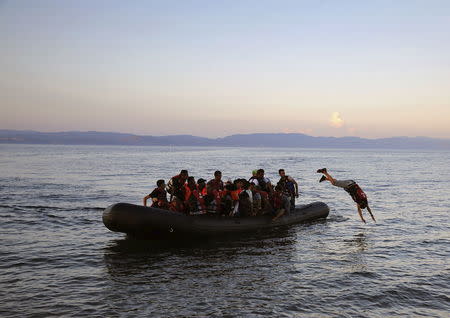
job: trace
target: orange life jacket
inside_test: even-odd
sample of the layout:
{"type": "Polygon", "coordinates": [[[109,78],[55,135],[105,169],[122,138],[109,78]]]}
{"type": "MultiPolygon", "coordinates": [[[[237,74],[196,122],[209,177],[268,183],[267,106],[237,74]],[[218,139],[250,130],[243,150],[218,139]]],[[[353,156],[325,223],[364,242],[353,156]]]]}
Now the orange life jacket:
{"type": "Polygon", "coordinates": [[[189,184],[184,184],[184,191],[185,197],[184,195],[184,200],[187,201],[189,200],[191,196],[193,191],[192,191],[188,185],[189,184]]]}
{"type": "Polygon", "coordinates": [[[238,201],[239,199],[239,194],[244,190],[240,189],[235,190],[231,191],[231,193],[230,194],[233,201],[238,201]]]}

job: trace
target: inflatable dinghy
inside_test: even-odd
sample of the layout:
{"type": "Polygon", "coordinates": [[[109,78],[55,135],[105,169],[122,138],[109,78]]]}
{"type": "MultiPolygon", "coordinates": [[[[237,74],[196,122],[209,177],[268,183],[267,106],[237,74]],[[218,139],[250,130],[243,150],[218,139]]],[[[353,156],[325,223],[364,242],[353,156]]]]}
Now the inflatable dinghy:
{"type": "Polygon", "coordinates": [[[310,204],[297,206],[287,214],[281,217],[275,222],[271,221],[272,216],[268,215],[243,217],[231,217],[207,214],[193,215],[187,215],[180,213],[171,211],[125,203],[120,203],[114,204],[105,209],[103,215],[103,222],[106,227],[112,231],[125,233],[134,237],[149,237],[172,236],[190,237],[193,236],[208,236],[221,234],[240,233],[248,233],[271,228],[299,223],[303,223],[326,218],[329,213],[329,208],[325,203],[319,202],[315,202],[310,204]]]}

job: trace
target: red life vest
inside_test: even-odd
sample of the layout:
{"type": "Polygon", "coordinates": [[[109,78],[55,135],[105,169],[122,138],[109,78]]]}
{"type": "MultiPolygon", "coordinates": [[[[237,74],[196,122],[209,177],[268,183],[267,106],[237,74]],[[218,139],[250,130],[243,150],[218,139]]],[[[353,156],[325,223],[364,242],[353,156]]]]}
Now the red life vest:
{"type": "Polygon", "coordinates": [[[240,189],[237,189],[232,191],[231,190],[230,194],[233,201],[238,201],[239,199],[239,194],[244,190],[240,189]]]}
{"type": "MultiPolygon", "coordinates": [[[[199,208],[202,212],[206,212],[206,207],[205,202],[203,198],[203,195],[199,192],[197,186],[193,191],[186,183],[185,186],[185,201],[188,201],[193,200],[194,197],[197,203],[199,208]]],[[[206,196],[206,188],[201,191],[205,193],[206,196]]]]}
{"type": "Polygon", "coordinates": [[[203,197],[207,195],[207,188],[205,187],[201,190],[199,190],[200,195],[203,197]]]}
{"type": "MultiPolygon", "coordinates": [[[[206,212],[206,205],[203,196],[198,190],[194,190],[192,193],[195,197],[197,200],[199,208],[202,212],[206,212]]],[[[205,188],[204,190],[206,190],[205,188]]],[[[205,193],[206,195],[206,192],[205,193]]]]}
{"type": "Polygon", "coordinates": [[[367,197],[363,190],[360,188],[358,184],[354,183],[355,184],[352,184],[348,187],[344,189],[350,194],[352,198],[356,203],[360,205],[361,208],[363,208],[367,207],[368,203],[367,201],[367,197]]]}

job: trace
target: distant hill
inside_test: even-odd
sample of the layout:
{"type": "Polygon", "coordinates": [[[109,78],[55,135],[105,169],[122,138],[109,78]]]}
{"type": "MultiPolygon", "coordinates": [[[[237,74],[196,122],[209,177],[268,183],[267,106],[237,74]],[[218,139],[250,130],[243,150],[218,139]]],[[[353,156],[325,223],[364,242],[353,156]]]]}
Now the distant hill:
{"type": "Polygon", "coordinates": [[[289,134],[277,133],[238,134],[220,138],[207,138],[188,135],[153,136],[143,136],[131,134],[108,132],[97,132],[93,131],[83,132],[74,131],[64,132],[47,133],[32,131],[0,130],[0,143],[31,144],[52,144],[75,145],[122,145],[145,146],[216,146],[239,147],[293,147],[316,148],[372,148],[395,149],[433,149],[450,150],[450,139],[440,139],[424,137],[398,137],[375,139],[368,139],[356,137],[315,137],[303,134],[293,133],[289,134]]]}

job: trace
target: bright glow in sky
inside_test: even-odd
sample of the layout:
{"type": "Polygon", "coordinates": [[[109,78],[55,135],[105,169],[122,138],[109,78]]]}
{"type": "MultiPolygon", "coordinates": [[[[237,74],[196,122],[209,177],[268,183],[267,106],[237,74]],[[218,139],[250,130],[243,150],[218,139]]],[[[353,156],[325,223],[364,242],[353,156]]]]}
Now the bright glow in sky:
{"type": "Polygon", "coordinates": [[[40,1],[0,1],[0,129],[29,129],[43,131],[88,130],[126,132],[151,135],[186,134],[214,137],[238,133],[263,132],[301,132],[316,136],[357,136],[373,138],[395,136],[424,136],[450,138],[450,0],[416,1],[412,0],[386,1],[193,1],[40,1]]]}

